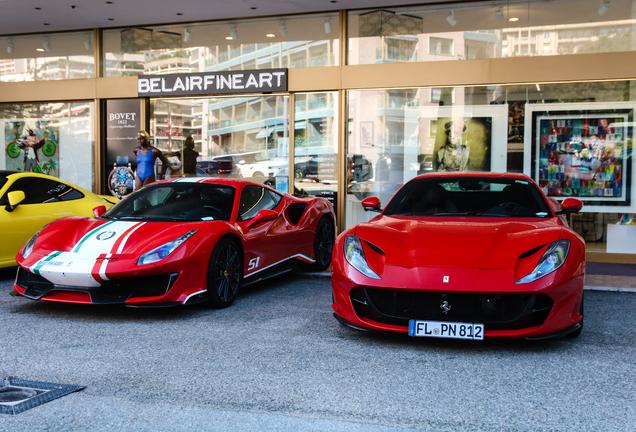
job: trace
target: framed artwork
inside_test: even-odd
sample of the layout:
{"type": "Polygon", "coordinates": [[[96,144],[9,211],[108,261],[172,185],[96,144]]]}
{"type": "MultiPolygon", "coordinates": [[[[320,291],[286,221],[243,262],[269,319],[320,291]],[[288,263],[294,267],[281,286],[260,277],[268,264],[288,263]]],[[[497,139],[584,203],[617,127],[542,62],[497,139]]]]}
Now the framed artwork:
{"type": "Polygon", "coordinates": [[[459,117],[437,118],[438,131],[433,154],[433,171],[491,171],[491,151],[492,117],[473,117],[466,119],[459,117]]]}
{"type": "MultiPolygon", "coordinates": [[[[631,146],[634,105],[622,103],[586,103],[582,104],[527,104],[524,149],[524,171],[536,181],[547,196],[558,198],[573,197],[581,199],[588,206],[606,208],[604,211],[618,211],[614,206],[631,206],[631,168],[628,156],[631,146]]],[[[588,207],[587,211],[602,211],[596,208],[593,210],[588,207]]]]}
{"type": "Polygon", "coordinates": [[[421,117],[431,119],[431,126],[436,126],[436,134],[429,139],[433,141],[432,145],[433,171],[506,171],[507,154],[508,108],[505,104],[481,106],[465,106],[460,109],[449,107],[421,107],[421,117]]]}
{"type": "Polygon", "coordinates": [[[370,121],[366,122],[360,122],[360,143],[361,147],[372,147],[374,144],[374,123],[370,121]]]}
{"type": "Polygon", "coordinates": [[[25,119],[19,120],[5,121],[5,143],[6,165],[7,170],[30,172],[59,176],[59,128],[53,121],[25,119]]]}

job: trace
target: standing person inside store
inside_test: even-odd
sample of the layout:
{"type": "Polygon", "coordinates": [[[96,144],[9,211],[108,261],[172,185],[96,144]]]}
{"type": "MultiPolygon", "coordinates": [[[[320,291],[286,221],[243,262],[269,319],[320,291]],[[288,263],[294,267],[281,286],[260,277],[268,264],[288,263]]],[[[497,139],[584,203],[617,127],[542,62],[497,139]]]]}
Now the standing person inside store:
{"type": "Polygon", "coordinates": [[[183,151],[183,155],[182,159],[184,176],[189,177],[197,177],[196,168],[197,158],[199,157],[199,153],[194,150],[195,145],[193,137],[190,134],[186,139],[183,151]]]}
{"type": "Polygon", "coordinates": [[[162,180],[165,176],[169,163],[167,159],[159,149],[150,145],[150,136],[144,129],[138,133],[137,139],[139,146],[133,149],[133,151],[137,159],[137,169],[135,175],[135,190],[137,190],[144,186],[157,180],[155,176],[154,168],[156,159],[158,158],[162,161],[161,173],[158,180],[162,180]]]}

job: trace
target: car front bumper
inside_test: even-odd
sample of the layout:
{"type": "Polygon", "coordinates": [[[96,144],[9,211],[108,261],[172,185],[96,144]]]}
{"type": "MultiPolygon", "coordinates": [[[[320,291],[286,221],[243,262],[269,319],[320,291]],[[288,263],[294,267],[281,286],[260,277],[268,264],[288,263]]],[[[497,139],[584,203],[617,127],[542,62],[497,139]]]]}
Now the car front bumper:
{"type": "Polygon", "coordinates": [[[584,275],[583,269],[567,278],[565,269],[557,271],[529,284],[515,284],[513,269],[480,269],[385,266],[383,279],[370,279],[353,268],[341,257],[336,257],[332,265],[333,309],[339,320],[352,328],[407,333],[410,319],[484,324],[485,337],[540,338],[574,329],[582,318],[579,311],[583,293],[584,275]],[[445,301],[451,307],[445,314],[441,306],[445,301]]]}

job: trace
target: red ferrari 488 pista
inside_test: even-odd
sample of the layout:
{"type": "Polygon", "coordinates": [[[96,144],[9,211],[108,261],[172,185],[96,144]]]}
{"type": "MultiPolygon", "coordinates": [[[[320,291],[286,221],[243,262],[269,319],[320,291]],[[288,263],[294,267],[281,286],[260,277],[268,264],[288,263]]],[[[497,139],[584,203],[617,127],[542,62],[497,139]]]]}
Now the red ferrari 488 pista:
{"type": "Polygon", "coordinates": [[[227,307],[236,299],[240,286],[289,270],[297,263],[306,269],[323,270],[329,266],[335,234],[335,216],[332,205],[324,198],[297,198],[262,185],[237,179],[185,178],[154,183],[135,192],[104,214],[99,214],[97,218],[71,217],[54,221],[31,238],[17,255],[19,268],[14,287],[15,293],[29,298],[60,302],[95,304],[125,304],[129,306],[160,306],[188,304],[208,300],[216,307],[227,307]]]}

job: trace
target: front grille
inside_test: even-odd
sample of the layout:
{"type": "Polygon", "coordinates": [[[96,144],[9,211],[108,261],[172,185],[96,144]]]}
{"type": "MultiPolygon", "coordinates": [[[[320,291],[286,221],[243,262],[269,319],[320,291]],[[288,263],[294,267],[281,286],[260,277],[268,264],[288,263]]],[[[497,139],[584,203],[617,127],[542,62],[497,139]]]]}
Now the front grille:
{"type": "Polygon", "coordinates": [[[550,312],[553,302],[549,297],[526,294],[471,294],[386,290],[366,288],[351,291],[351,296],[355,311],[359,316],[383,323],[407,326],[409,320],[424,320],[479,323],[484,324],[487,330],[508,330],[524,328],[542,324],[550,312]]]}
{"type": "Polygon", "coordinates": [[[101,287],[103,292],[108,294],[123,293],[128,293],[131,297],[146,297],[161,296],[166,294],[176,280],[177,274],[163,274],[158,275],[135,278],[110,280],[103,283],[101,287]]]}
{"type": "Polygon", "coordinates": [[[164,296],[178,279],[179,273],[157,275],[125,279],[118,279],[106,281],[99,287],[80,287],[55,285],[46,279],[29,271],[19,268],[16,280],[18,286],[25,289],[24,295],[29,298],[38,299],[53,291],[85,292],[90,294],[92,304],[103,304],[124,303],[130,298],[164,296]]]}
{"type": "Polygon", "coordinates": [[[47,284],[52,285],[52,283],[40,276],[36,274],[30,272],[26,270],[21,267],[18,267],[17,279],[16,280],[17,285],[23,288],[27,288],[34,284],[47,284]]]}
{"type": "Polygon", "coordinates": [[[25,291],[25,296],[32,298],[39,298],[55,287],[53,283],[42,277],[28,271],[19,266],[16,280],[16,284],[27,291],[25,291]]]}

